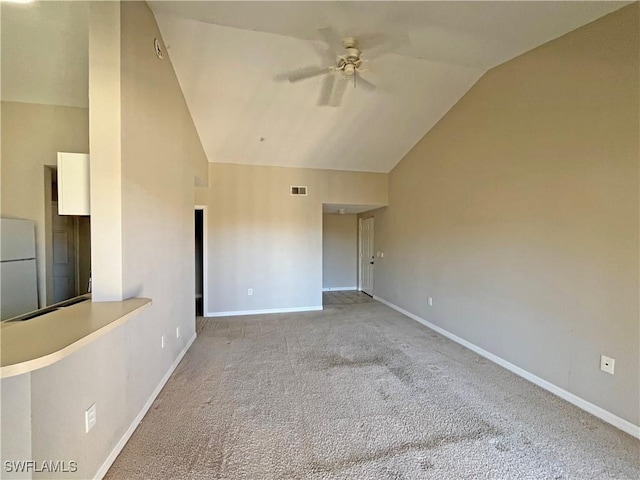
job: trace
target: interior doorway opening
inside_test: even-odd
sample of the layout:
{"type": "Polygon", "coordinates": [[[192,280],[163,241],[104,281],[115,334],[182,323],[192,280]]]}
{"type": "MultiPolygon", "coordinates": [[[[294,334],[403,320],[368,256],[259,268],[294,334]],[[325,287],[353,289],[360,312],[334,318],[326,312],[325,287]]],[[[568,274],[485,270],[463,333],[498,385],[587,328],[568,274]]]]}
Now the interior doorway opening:
{"type": "Polygon", "coordinates": [[[58,191],[57,168],[46,166],[45,171],[45,218],[46,306],[91,292],[91,227],[90,216],[66,215],[58,215],[58,191]]]}
{"type": "Polygon", "coordinates": [[[201,317],[206,317],[208,305],[207,284],[207,209],[206,205],[196,205],[195,214],[195,287],[196,316],[201,317]]]}
{"type": "Polygon", "coordinates": [[[360,218],[359,233],[359,290],[373,298],[374,292],[374,270],[375,262],[374,239],[374,217],[360,218]]]}
{"type": "Polygon", "coordinates": [[[323,305],[327,305],[351,303],[361,303],[370,301],[373,294],[373,265],[369,262],[374,262],[373,229],[373,215],[368,212],[380,207],[373,205],[363,205],[323,204],[323,210],[322,239],[323,271],[322,285],[323,289],[323,305]],[[363,220],[368,227],[367,234],[370,236],[364,238],[367,245],[363,246],[362,225],[363,220]],[[363,256],[366,256],[366,267],[363,256]]]}
{"type": "Polygon", "coordinates": [[[204,210],[200,209],[196,209],[195,214],[195,247],[196,256],[195,260],[196,266],[196,316],[200,317],[204,317],[204,232],[204,210]]]}

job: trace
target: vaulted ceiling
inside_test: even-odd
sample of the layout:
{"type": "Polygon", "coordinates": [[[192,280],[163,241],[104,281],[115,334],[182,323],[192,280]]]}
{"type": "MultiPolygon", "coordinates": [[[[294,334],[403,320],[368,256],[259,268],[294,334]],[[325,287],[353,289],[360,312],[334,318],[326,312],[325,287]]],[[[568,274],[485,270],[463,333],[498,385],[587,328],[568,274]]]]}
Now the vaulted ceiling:
{"type": "MultiPolygon", "coordinates": [[[[150,1],[209,162],[221,162],[387,172],[426,134],[487,70],[619,8],[630,2],[446,1],[414,2],[278,2],[150,1]],[[309,66],[326,66],[318,52],[323,46],[320,28],[333,27],[342,36],[382,36],[396,46],[391,53],[366,62],[366,78],[377,85],[375,92],[358,87],[348,89],[339,107],[317,106],[324,78],[317,77],[290,84],[281,75],[309,66]]],[[[2,100],[87,107],[88,103],[87,3],[54,1],[22,5],[2,4],[2,100]]],[[[369,50],[362,48],[365,59],[369,50]]]]}
{"type": "Polygon", "coordinates": [[[489,69],[623,6],[622,2],[240,2],[190,2],[150,1],[209,161],[251,164],[309,167],[384,172],[390,171],[403,157],[489,69]],[[382,35],[393,43],[398,39],[407,38],[392,53],[368,62],[366,77],[379,87],[374,91],[350,87],[338,108],[317,105],[324,78],[317,77],[294,83],[278,80],[285,73],[304,67],[324,65],[317,49],[323,45],[319,29],[333,27],[341,36],[382,35]]]}

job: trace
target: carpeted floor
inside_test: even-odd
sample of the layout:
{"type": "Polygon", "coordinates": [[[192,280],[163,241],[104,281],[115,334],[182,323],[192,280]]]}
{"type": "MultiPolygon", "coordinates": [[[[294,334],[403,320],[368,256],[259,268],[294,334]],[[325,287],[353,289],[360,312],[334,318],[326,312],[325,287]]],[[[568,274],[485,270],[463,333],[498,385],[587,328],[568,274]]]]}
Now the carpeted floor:
{"type": "Polygon", "coordinates": [[[323,306],[336,305],[347,305],[354,304],[369,303],[374,301],[372,297],[359,291],[332,291],[328,292],[323,292],[323,306]]]}
{"type": "Polygon", "coordinates": [[[379,303],[328,306],[321,312],[212,319],[199,319],[197,339],[110,470],[107,479],[387,479],[640,479],[640,445],[639,441],[379,303]]]}

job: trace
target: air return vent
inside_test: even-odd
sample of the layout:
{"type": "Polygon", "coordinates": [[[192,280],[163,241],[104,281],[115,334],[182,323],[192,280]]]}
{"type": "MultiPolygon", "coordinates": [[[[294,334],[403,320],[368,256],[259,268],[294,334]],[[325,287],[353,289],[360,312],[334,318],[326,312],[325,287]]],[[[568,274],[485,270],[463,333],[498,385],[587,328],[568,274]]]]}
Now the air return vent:
{"type": "Polygon", "coordinates": [[[307,187],[305,186],[291,186],[290,189],[290,194],[293,196],[307,196],[307,187]]]}

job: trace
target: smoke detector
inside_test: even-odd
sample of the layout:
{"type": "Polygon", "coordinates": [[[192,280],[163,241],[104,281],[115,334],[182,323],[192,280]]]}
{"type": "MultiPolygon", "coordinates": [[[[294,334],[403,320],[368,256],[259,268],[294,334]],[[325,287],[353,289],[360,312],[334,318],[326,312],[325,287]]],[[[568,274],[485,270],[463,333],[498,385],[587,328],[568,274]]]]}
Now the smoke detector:
{"type": "Polygon", "coordinates": [[[155,53],[158,59],[163,59],[163,51],[159,40],[157,39],[159,38],[154,38],[154,47],[155,53]]]}

